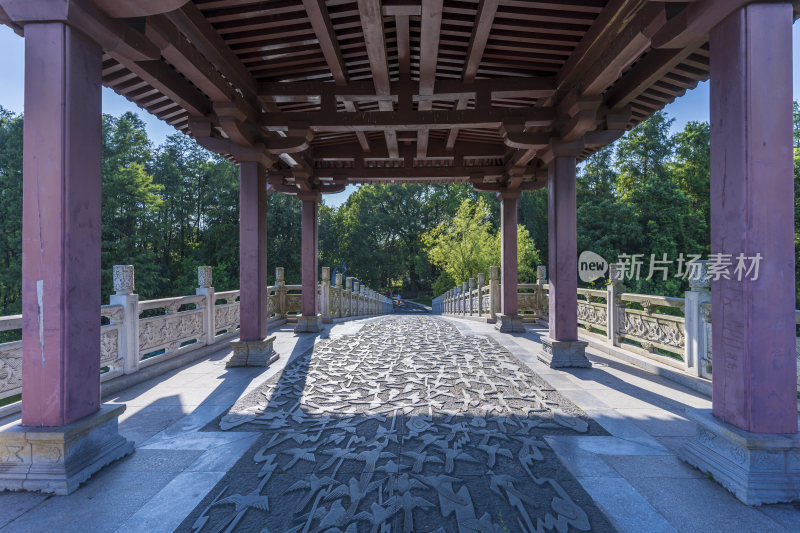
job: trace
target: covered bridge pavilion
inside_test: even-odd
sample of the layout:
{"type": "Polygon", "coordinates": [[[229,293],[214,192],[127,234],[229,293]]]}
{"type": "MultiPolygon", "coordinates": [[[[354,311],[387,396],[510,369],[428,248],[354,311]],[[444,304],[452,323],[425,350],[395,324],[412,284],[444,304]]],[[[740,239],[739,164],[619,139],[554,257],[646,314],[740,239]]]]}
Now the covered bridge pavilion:
{"type": "MultiPolygon", "coordinates": [[[[577,338],[576,164],[702,81],[711,78],[711,252],[765,257],[757,280],[713,282],[714,417],[709,441],[730,441],[734,447],[767,446],[764,435],[798,434],[795,377],[791,26],[799,8],[788,1],[720,0],[541,0],[301,0],[0,0],[0,21],[25,36],[25,100],[23,258],[23,428],[43,427],[65,433],[65,460],[75,439],[87,450],[110,419],[100,402],[99,360],[101,86],[107,86],[194,139],[203,146],[236,162],[240,169],[241,352],[268,352],[266,301],[266,198],[268,189],[298,196],[302,203],[303,314],[297,329],[316,330],[317,208],[322,194],[339,192],[349,183],[470,183],[476,190],[496,192],[502,205],[502,331],[518,331],[516,231],[517,201],[522,191],[549,187],[550,352],[553,366],[582,360],[583,345],[577,338]]],[[[767,474],[712,443],[694,464],[710,472],[738,468],[744,484],[774,483],[798,497],[797,447],[770,449],[775,466],[767,474]]],[[[103,465],[84,463],[86,476],[103,465]]]]}

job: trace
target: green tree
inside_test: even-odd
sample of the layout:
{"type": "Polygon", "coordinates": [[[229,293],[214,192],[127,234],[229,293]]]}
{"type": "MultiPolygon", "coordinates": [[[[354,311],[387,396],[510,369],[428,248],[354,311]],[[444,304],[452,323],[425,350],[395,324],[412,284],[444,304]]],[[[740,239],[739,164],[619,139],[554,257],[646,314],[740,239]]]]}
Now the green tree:
{"type": "MultiPolygon", "coordinates": [[[[449,279],[457,284],[477,276],[478,273],[488,273],[489,267],[500,265],[501,243],[499,231],[494,232],[490,223],[491,211],[483,197],[476,200],[467,197],[461,204],[452,219],[442,222],[422,235],[421,240],[426,247],[428,256],[431,262],[441,268],[449,279]]],[[[517,225],[519,276],[521,282],[535,278],[535,267],[539,261],[538,253],[527,229],[521,225],[517,225]]],[[[437,282],[437,288],[442,289],[442,282],[437,282]]]]}
{"type": "Polygon", "coordinates": [[[22,167],[23,117],[9,112],[0,106],[0,314],[6,315],[19,313],[21,309],[21,242],[22,198],[22,167]]]}

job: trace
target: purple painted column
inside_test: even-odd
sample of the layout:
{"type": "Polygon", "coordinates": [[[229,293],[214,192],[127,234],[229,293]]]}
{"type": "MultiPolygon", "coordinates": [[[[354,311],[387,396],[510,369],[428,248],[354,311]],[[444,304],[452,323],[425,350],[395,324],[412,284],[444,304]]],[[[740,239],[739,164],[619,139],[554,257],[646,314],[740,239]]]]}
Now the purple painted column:
{"type": "Polygon", "coordinates": [[[22,423],[26,426],[63,426],[98,411],[100,404],[100,320],[101,158],[101,48],[81,33],[62,23],[29,23],[25,27],[25,97],[22,266],[23,304],[22,423]]]}
{"type": "Polygon", "coordinates": [[[520,190],[500,193],[501,223],[501,314],[511,316],[518,314],[518,258],[517,225],[518,218],[517,203],[520,196],[520,190]]]}
{"type": "Polygon", "coordinates": [[[537,357],[553,368],[572,367],[590,367],[591,363],[585,356],[586,342],[578,340],[577,314],[577,232],[576,209],[576,165],[575,150],[582,151],[582,143],[577,147],[568,145],[554,148],[555,156],[550,163],[548,178],[549,195],[548,220],[549,244],[548,248],[550,277],[549,282],[549,330],[548,337],[542,337],[542,350],[537,357]]]}
{"type": "Polygon", "coordinates": [[[550,165],[548,179],[549,194],[548,227],[549,244],[548,248],[549,258],[549,337],[554,340],[563,341],[577,341],[577,233],[576,210],[576,161],[574,157],[555,157],[550,165]]]}
{"type": "Polygon", "coordinates": [[[710,32],[711,68],[711,195],[711,258],[710,262],[713,368],[712,410],[686,410],[686,414],[697,423],[697,435],[679,450],[680,457],[732,492],[738,499],[749,505],[800,500],[800,470],[797,465],[800,452],[796,400],[793,147],[792,100],[792,4],[751,4],[732,13],[710,32]],[[746,269],[760,253],[758,273],[736,274],[740,255],[746,269]],[[731,265],[726,276],[721,274],[729,260],[731,265]]]}
{"type": "Polygon", "coordinates": [[[266,249],[267,231],[266,211],[267,207],[266,168],[259,162],[240,162],[240,338],[242,342],[263,341],[267,336],[268,305],[267,294],[267,253],[266,249]]]}
{"type": "Polygon", "coordinates": [[[301,201],[301,263],[302,285],[301,313],[295,332],[316,332],[320,330],[320,318],[317,313],[318,265],[318,204],[321,200],[321,194],[317,191],[299,193],[298,197],[301,201]]]}
{"type": "Polygon", "coordinates": [[[713,414],[720,419],[745,430],[758,433],[797,433],[795,329],[794,227],[792,133],[792,6],[787,3],[774,5],[751,5],[734,13],[711,32],[711,254],[731,254],[734,268],[737,255],[762,256],[757,280],[712,279],[713,414]]]}

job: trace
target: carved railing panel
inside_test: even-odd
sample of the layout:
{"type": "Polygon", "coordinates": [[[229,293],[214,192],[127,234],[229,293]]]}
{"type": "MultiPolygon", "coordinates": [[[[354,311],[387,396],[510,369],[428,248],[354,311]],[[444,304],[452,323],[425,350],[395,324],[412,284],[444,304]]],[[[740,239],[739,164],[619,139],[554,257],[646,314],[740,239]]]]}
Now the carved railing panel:
{"type": "Polygon", "coordinates": [[[622,318],[619,325],[618,334],[621,340],[633,341],[639,343],[644,350],[651,352],[662,350],[667,352],[682,360],[685,346],[685,333],[684,318],[634,309],[622,309],[622,318]]]}
{"type": "Polygon", "coordinates": [[[240,319],[240,305],[237,300],[240,291],[236,290],[215,294],[214,321],[214,332],[215,336],[219,332],[225,332],[221,334],[226,334],[238,328],[240,319]]]}
{"type": "Polygon", "coordinates": [[[295,314],[300,314],[302,310],[302,294],[292,293],[286,294],[286,306],[285,313],[290,315],[295,314]]]}
{"type": "Polygon", "coordinates": [[[164,350],[162,356],[176,352],[180,349],[182,344],[192,341],[197,345],[203,344],[205,333],[203,304],[204,296],[173,298],[141,302],[139,306],[139,312],[154,309],[164,309],[167,314],[147,318],[139,319],[139,352],[141,357],[164,350]],[[194,304],[196,309],[179,312],[179,308],[194,304]]]}
{"type": "Polygon", "coordinates": [[[0,344],[0,399],[15,395],[21,392],[22,378],[22,341],[15,341],[6,343],[0,344]]]}

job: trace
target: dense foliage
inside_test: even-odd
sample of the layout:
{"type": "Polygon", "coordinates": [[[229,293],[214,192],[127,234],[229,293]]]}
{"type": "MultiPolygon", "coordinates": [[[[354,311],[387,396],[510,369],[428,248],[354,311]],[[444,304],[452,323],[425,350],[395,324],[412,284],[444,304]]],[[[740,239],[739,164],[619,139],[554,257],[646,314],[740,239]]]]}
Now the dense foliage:
{"type": "MultiPolygon", "coordinates": [[[[238,286],[238,175],[234,165],[198,147],[190,138],[176,132],[158,147],[149,141],[140,118],[128,112],[118,117],[103,116],[103,202],[102,287],[104,300],[111,291],[111,267],[115,264],[134,264],[137,290],[144,299],[191,293],[196,283],[196,266],[214,265],[215,286],[222,291],[238,286]]],[[[475,192],[468,186],[362,185],[338,208],[321,205],[319,218],[320,264],[343,269],[376,289],[400,288],[407,296],[436,294],[499,263],[499,203],[493,195],[475,192]]],[[[671,120],[660,112],[609,147],[599,151],[581,165],[578,180],[578,249],[593,251],[613,262],[622,254],[643,254],[646,272],[651,254],[676,259],[679,254],[709,254],[709,125],[692,121],[681,131],[671,136],[671,120]]],[[[21,276],[22,117],[0,109],[0,314],[19,313],[21,276]]],[[[295,197],[270,193],[268,203],[268,245],[269,281],[274,282],[274,266],[285,266],[288,283],[300,282],[300,205],[295,197]]],[[[536,263],[547,263],[547,190],[525,192],[519,201],[520,280],[533,280],[536,263]]],[[[625,282],[629,290],[680,296],[687,282],[673,277],[656,279],[625,282]]],[[[795,161],[800,164],[800,113],[795,105],[795,161]]],[[[795,165],[796,221],[800,216],[800,165],[795,165]]]]}

